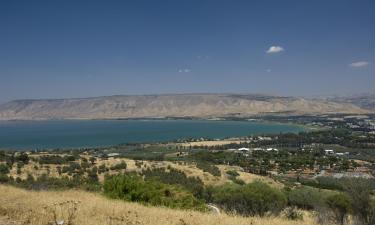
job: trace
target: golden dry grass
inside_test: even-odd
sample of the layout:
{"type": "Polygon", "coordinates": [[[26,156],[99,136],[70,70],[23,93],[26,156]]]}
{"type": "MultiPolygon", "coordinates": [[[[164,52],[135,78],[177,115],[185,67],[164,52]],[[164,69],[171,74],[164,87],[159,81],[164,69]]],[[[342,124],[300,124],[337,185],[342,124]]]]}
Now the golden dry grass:
{"type": "Polygon", "coordinates": [[[74,225],[111,225],[128,224],[151,225],[221,225],[219,224],[237,225],[315,225],[313,218],[309,216],[305,216],[303,221],[291,221],[281,217],[269,217],[265,218],[251,217],[247,218],[223,214],[219,215],[215,214],[192,211],[175,210],[171,209],[154,207],[147,207],[139,204],[126,202],[119,200],[114,200],[108,199],[99,194],[83,192],[75,190],[55,192],[49,191],[36,192],[23,190],[8,186],[0,185],[0,225],[21,224],[46,225],[53,220],[52,214],[48,211],[54,203],[59,203],[71,200],[79,202],[77,214],[74,225]],[[47,209],[43,208],[48,205],[47,209]]]}
{"type": "Polygon", "coordinates": [[[269,185],[277,188],[281,188],[285,186],[283,184],[272,179],[270,177],[262,176],[246,172],[243,172],[241,168],[237,166],[219,165],[218,166],[219,170],[220,168],[222,180],[221,184],[229,181],[228,176],[226,173],[226,172],[231,170],[233,171],[237,171],[239,175],[237,178],[242,180],[246,183],[250,183],[256,181],[260,181],[269,185]]]}

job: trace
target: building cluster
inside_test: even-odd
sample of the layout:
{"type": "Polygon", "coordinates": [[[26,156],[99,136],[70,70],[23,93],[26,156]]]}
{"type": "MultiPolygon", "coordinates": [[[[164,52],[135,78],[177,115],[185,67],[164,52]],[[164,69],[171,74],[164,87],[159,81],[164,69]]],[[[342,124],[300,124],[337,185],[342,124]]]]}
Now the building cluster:
{"type": "Polygon", "coordinates": [[[345,156],[349,156],[350,153],[348,152],[343,152],[345,153],[339,152],[334,152],[336,151],[329,149],[328,149],[324,150],[324,151],[326,155],[329,155],[342,156],[340,157],[345,156]]]}
{"type": "Polygon", "coordinates": [[[271,152],[272,151],[276,152],[280,151],[276,148],[262,148],[258,147],[256,148],[252,148],[240,147],[242,148],[234,149],[230,149],[226,150],[229,151],[242,154],[245,156],[249,156],[252,152],[257,151],[271,152]]]}
{"type": "Polygon", "coordinates": [[[364,119],[362,120],[351,120],[346,122],[346,126],[351,129],[353,130],[366,131],[375,131],[375,123],[372,121],[368,119],[364,119]]]}

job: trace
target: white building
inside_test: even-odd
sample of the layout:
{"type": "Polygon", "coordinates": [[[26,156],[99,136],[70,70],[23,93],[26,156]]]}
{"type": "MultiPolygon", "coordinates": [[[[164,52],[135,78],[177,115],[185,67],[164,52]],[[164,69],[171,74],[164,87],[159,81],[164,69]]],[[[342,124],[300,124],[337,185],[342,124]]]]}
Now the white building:
{"type": "Polygon", "coordinates": [[[121,155],[118,153],[110,153],[106,155],[109,157],[115,157],[121,155]]]}
{"type": "Polygon", "coordinates": [[[278,149],[274,148],[267,148],[266,151],[276,151],[277,153],[278,149]]]}
{"type": "Polygon", "coordinates": [[[327,155],[331,155],[335,154],[334,150],[328,150],[330,149],[326,150],[325,151],[326,156],[327,155]]]}

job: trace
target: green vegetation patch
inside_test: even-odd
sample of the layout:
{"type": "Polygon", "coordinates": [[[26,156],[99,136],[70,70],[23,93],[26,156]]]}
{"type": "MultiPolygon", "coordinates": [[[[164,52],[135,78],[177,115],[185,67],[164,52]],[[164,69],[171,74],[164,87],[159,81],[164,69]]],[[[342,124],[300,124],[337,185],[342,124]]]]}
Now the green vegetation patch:
{"type": "Polygon", "coordinates": [[[212,201],[216,204],[225,209],[226,211],[233,212],[246,216],[264,216],[267,214],[278,214],[283,210],[287,203],[287,198],[282,192],[277,189],[273,188],[266,184],[261,182],[254,182],[249,184],[243,185],[228,184],[218,187],[214,187],[212,191],[212,201]]]}
{"type": "Polygon", "coordinates": [[[123,175],[106,176],[103,186],[104,194],[110,198],[121,199],[128,201],[143,203],[143,204],[157,206],[164,206],[172,208],[205,210],[204,202],[195,198],[192,194],[177,186],[165,184],[154,180],[144,180],[140,176],[133,174],[121,174],[123,175]]]}

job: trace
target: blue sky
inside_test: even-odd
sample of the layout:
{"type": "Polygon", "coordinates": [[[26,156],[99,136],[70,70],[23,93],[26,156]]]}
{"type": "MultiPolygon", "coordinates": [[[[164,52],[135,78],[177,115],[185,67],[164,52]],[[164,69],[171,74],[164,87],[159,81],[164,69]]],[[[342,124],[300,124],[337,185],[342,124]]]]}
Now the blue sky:
{"type": "Polygon", "coordinates": [[[375,1],[349,0],[279,1],[214,0],[106,1],[17,1],[5,0],[0,2],[0,103],[14,99],[82,97],[123,94],[150,94],[159,93],[226,92],[263,93],[286,95],[313,96],[375,92],[375,1]]]}

